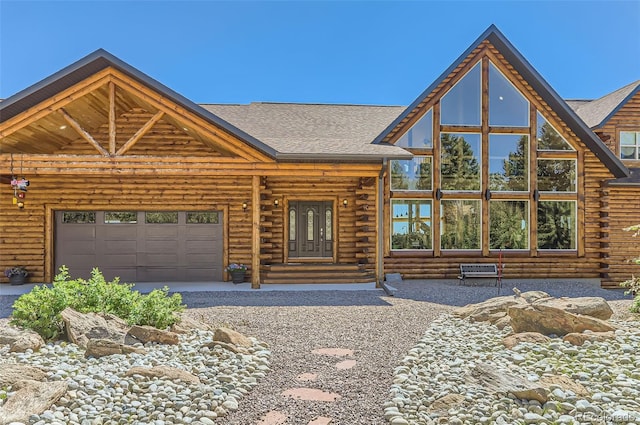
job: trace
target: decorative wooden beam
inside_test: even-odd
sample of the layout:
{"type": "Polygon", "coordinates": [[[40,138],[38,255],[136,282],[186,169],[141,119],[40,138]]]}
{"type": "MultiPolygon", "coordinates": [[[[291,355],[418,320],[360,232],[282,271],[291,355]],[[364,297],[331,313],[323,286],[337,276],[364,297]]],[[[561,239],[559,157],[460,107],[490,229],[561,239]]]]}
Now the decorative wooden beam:
{"type": "Polygon", "coordinates": [[[109,153],[114,156],[116,152],[116,123],[115,90],[116,87],[114,82],[110,80],[109,85],[109,153]]]}
{"type": "Polygon", "coordinates": [[[60,108],[59,111],[60,113],[67,122],[77,132],[88,142],[100,152],[104,156],[109,156],[109,154],[89,133],[82,128],[80,124],[69,115],[64,109],[65,108],[60,108]]]}
{"type": "Polygon", "coordinates": [[[116,152],[115,156],[120,156],[127,152],[130,148],[142,138],[152,127],[156,123],[161,119],[164,114],[164,111],[159,111],[148,121],[116,152]]]}
{"type": "Polygon", "coordinates": [[[261,176],[255,175],[252,178],[252,198],[251,202],[252,210],[252,243],[251,252],[252,256],[251,271],[251,285],[252,289],[260,289],[260,228],[260,214],[261,210],[260,203],[260,182],[261,176]]]}

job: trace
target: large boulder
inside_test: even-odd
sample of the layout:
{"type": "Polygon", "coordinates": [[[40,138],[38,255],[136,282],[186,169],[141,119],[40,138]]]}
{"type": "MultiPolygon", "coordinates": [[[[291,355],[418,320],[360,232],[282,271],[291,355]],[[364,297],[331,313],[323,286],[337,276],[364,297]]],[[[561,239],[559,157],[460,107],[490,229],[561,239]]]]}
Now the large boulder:
{"type": "Polygon", "coordinates": [[[10,396],[0,408],[0,424],[8,424],[15,422],[28,423],[31,415],[39,415],[49,408],[67,391],[67,383],[63,381],[47,382],[40,382],[32,380],[22,380],[14,383],[11,389],[16,390],[14,394],[10,396]]]}
{"type": "Polygon", "coordinates": [[[563,297],[561,298],[545,298],[534,301],[533,304],[553,307],[564,310],[570,313],[591,316],[599,319],[606,320],[612,316],[613,312],[612,310],[604,298],[598,297],[583,297],[571,298],[563,297]]]}
{"type": "Polygon", "coordinates": [[[105,339],[92,339],[87,342],[85,354],[86,358],[92,357],[97,358],[114,354],[127,354],[132,353],[145,354],[148,352],[144,349],[122,344],[117,342],[105,339]]]}
{"type": "Polygon", "coordinates": [[[244,347],[252,347],[252,341],[248,338],[242,334],[238,332],[224,327],[220,327],[215,330],[213,338],[213,342],[218,341],[237,346],[244,347]]]}
{"type": "Polygon", "coordinates": [[[535,303],[526,305],[514,305],[509,308],[508,313],[511,318],[511,327],[515,333],[526,332],[536,332],[546,335],[554,335],[563,336],[570,333],[580,333],[586,330],[597,332],[615,331],[614,327],[605,321],[588,316],[574,314],[555,307],[535,303]]]}
{"type": "Polygon", "coordinates": [[[595,342],[600,342],[610,340],[615,338],[615,333],[611,331],[607,332],[600,332],[578,333],[570,333],[564,336],[562,341],[568,342],[573,345],[582,346],[586,341],[595,342]]]}
{"type": "Polygon", "coordinates": [[[131,336],[143,343],[153,342],[170,345],[178,344],[179,341],[177,333],[159,329],[149,326],[144,326],[134,325],[127,331],[127,336],[131,336]]]}
{"type": "Polygon", "coordinates": [[[548,401],[549,390],[539,383],[530,381],[522,377],[505,370],[499,370],[493,365],[479,363],[465,378],[467,384],[476,386],[493,393],[504,395],[511,394],[520,399],[527,400],[536,400],[542,404],[548,401]]]}
{"type": "Polygon", "coordinates": [[[546,336],[536,332],[525,332],[521,333],[513,334],[503,338],[503,344],[506,348],[510,349],[519,344],[524,342],[531,343],[543,344],[549,342],[550,338],[546,336]]]}
{"type": "Polygon", "coordinates": [[[530,291],[522,293],[516,291],[516,296],[504,296],[492,298],[480,303],[466,305],[453,311],[453,315],[459,318],[465,318],[469,317],[472,321],[481,322],[488,322],[495,324],[501,321],[507,314],[509,307],[516,305],[525,305],[550,296],[546,293],[541,291],[530,291]]]}
{"type": "Polygon", "coordinates": [[[17,381],[23,380],[44,381],[47,376],[46,372],[36,367],[20,364],[3,364],[0,370],[0,387],[5,387],[14,385],[17,381]]]}
{"type": "Polygon", "coordinates": [[[5,344],[10,346],[9,352],[24,352],[29,349],[36,351],[40,349],[45,343],[42,337],[32,330],[19,328],[11,326],[7,326],[0,329],[0,344],[5,344]]]}
{"type": "Polygon", "coordinates": [[[61,316],[64,323],[67,337],[69,341],[76,344],[81,347],[86,348],[87,344],[90,339],[107,339],[119,343],[125,343],[125,339],[129,326],[121,319],[116,316],[109,314],[81,313],[71,308],[67,307],[61,312],[61,316]]]}

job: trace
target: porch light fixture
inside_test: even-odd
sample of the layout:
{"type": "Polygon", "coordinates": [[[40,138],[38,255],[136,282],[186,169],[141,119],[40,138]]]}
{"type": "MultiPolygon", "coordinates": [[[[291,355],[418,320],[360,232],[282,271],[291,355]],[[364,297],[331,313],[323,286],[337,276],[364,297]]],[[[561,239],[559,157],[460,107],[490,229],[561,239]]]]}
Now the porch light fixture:
{"type": "Polygon", "coordinates": [[[279,201],[280,200],[276,199],[274,201],[274,206],[276,209],[279,205],[279,201]]]}
{"type": "Polygon", "coordinates": [[[247,202],[243,202],[242,205],[243,212],[244,211],[246,212],[248,205],[248,203],[247,202]]]}
{"type": "Polygon", "coordinates": [[[348,204],[348,200],[345,198],[342,203],[344,204],[342,205],[346,208],[348,204]]]}

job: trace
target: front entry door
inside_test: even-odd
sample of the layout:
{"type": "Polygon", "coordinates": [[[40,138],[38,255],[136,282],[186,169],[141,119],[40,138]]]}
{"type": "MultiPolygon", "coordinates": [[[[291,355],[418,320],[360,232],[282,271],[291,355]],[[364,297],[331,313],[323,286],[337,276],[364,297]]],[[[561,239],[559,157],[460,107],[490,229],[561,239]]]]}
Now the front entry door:
{"type": "Polygon", "coordinates": [[[289,203],[289,230],[288,234],[289,248],[289,257],[293,258],[308,257],[312,258],[319,257],[333,257],[333,241],[334,237],[333,220],[333,201],[293,201],[289,203]]]}

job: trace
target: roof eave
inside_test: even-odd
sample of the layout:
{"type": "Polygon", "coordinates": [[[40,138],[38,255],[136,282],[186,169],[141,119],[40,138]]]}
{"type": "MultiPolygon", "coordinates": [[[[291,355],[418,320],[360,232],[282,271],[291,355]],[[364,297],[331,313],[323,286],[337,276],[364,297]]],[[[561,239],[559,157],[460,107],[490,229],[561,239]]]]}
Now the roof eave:
{"type": "Polygon", "coordinates": [[[99,49],[35,84],[19,92],[0,103],[0,122],[3,122],[34,105],[39,103],[49,96],[42,96],[45,91],[57,82],[67,78],[71,79],[70,86],[84,79],[82,71],[88,68],[94,73],[110,66],[122,72],[141,83],[150,87],[164,96],[198,116],[222,128],[271,158],[276,158],[277,151],[259,140],[212,113],[135,68],[103,49],[99,49]],[[21,101],[29,106],[18,111],[14,111],[8,116],[2,113],[21,101]],[[30,98],[34,101],[29,103],[30,98]]]}
{"type": "Polygon", "coordinates": [[[321,161],[354,162],[377,162],[385,159],[394,160],[405,160],[413,158],[412,154],[408,152],[404,153],[382,154],[321,154],[297,153],[285,153],[279,152],[276,156],[276,160],[289,161],[295,160],[298,161],[321,161]]]}

